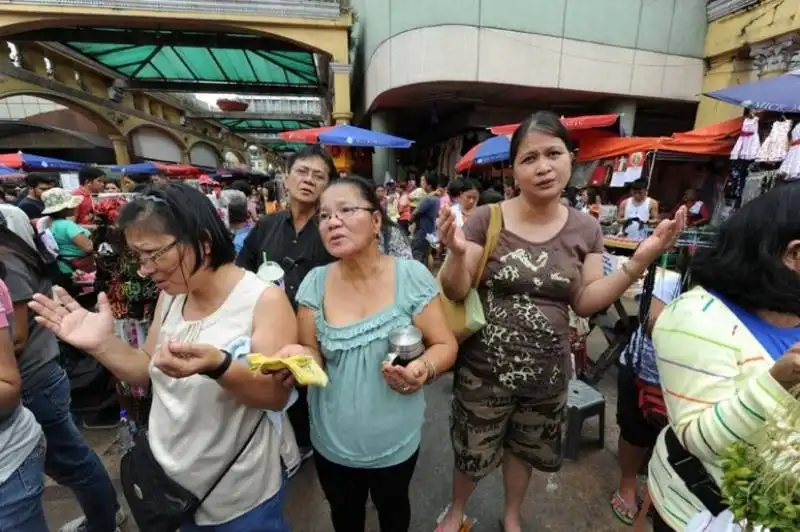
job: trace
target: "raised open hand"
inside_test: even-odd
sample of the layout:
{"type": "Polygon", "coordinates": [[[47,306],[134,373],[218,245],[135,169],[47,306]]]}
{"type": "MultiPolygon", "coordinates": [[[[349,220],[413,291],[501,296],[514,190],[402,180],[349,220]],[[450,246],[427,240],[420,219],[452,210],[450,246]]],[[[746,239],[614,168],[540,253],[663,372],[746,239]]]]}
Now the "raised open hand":
{"type": "Polygon", "coordinates": [[[649,264],[658,258],[660,255],[669,250],[674,246],[680,234],[686,229],[687,223],[687,210],[685,206],[681,206],[677,211],[673,219],[669,220],[662,220],[655,229],[652,235],[640,243],[633,258],[640,259],[645,264],[649,264]]]}
{"type": "Polygon", "coordinates": [[[28,306],[39,315],[34,319],[39,323],[52,331],[62,340],[91,354],[97,352],[105,342],[114,337],[114,320],[106,294],[101,292],[98,297],[98,312],[90,312],[78,304],[62,287],[55,287],[55,295],[53,299],[41,294],[35,294],[28,306]]]}
{"type": "Polygon", "coordinates": [[[439,230],[439,241],[452,252],[458,254],[462,254],[466,252],[467,246],[467,241],[462,230],[456,222],[456,217],[449,206],[445,206],[440,210],[437,222],[437,226],[439,230]]]}

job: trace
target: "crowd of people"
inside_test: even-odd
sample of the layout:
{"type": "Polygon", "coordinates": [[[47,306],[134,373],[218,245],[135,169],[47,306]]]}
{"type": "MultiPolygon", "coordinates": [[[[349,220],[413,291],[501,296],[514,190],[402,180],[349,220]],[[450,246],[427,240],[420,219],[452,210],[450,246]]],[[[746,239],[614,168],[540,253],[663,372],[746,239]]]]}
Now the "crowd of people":
{"type": "MultiPolygon", "coordinates": [[[[287,204],[278,203],[275,191],[245,182],[181,184],[150,176],[127,176],[120,187],[135,194],[113,203],[97,204],[92,198],[108,185],[99,169],[81,171],[79,189],[70,195],[47,175],[30,174],[27,193],[17,205],[0,205],[0,486],[0,530],[47,531],[42,500],[44,473],[74,492],[84,514],[61,531],[114,532],[126,518],[106,469],[87,444],[70,413],[70,380],[57,359],[66,345],[97,361],[114,376],[122,405],[140,428],[122,463],[122,488],[136,521],[184,531],[289,531],[283,512],[286,483],[305,461],[313,461],[335,532],[364,531],[368,497],[374,503],[382,532],[408,532],[411,520],[410,485],[421,448],[425,406],[424,386],[453,370],[450,437],[455,459],[451,498],[435,526],[438,532],[458,532],[469,519],[466,505],[478,482],[500,466],[505,490],[500,526],[506,532],[522,531],[521,508],[533,472],[556,472],[562,467],[562,428],[571,369],[570,315],[588,317],[609,307],[669,248],[688,222],[686,206],[658,224],[620,271],[603,275],[603,234],[587,197],[583,208],[568,207],[561,199],[570,179],[575,150],[569,135],[557,115],[540,111],[522,123],[510,142],[513,177],[500,191],[463,178],[450,181],[429,172],[416,183],[399,180],[376,184],[355,176],[339,177],[329,153],[311,144],[291,157],[285,179],[287,204]],[[242,357],[254,352],[285,357],[303,354],[313,358],[329,375],[327,387],[297,387],[291,372],[269,370],[253,376],[242,357]],[[445,304],[464,300],[476,289],[487,324],[469,338],[457,340],[446,318],[445,304]],[[405,366],[388,362],[391,333],[412,327],[420,331],[423,354],[405,366]],[[82,288],[81,274],[94,274],[95,294],[82,288]],[[433,275],[435,259],[442,259],[438,281],[433,275]],[[227,209],[227,225],[220,215],[219,204],[227,209]]],[[[699,286],[679,298],[680,284],[666,279],[656,285],[650,314],[624,354],[619,376],[620,482],[611,502],[615,515],[630,525],[640,512],[638,476],[653,446],[647,499],[656,507],[655,530],[677,530],[706,503],[672,467],[676,447],[687,451],[717,480],[721,450],[735,438],[750,439],[759,429],[760,420],[800,381],[800,356],[793,351],[800,319],[797,301],[800,237],[798,187],[753,201],[727,222],[716,248],[698,257],[692,275],[699,286]],[[666,406],[661,418],[639,408],[641,383],[663,387],[666,406]]]]}

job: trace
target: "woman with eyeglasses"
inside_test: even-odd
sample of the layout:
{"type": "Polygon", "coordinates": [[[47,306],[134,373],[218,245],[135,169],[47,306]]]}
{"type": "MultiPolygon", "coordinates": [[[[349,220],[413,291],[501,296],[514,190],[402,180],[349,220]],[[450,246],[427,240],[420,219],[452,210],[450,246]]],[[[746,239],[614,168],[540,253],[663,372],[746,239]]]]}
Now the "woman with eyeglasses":
{"type": "Polygon", "coordinates": [[[226,347],[245,338],[251,341],[253,351],[271,354],[296,341],[296,319],[284,292],[233,264],[235,256],[231,236],[210,201],[200,192],[186,185],[173,183],[149,187],[123,208],[118,223],[132,252],[139,258],[139,273],[152,279],[162,292],[144,345],[136,350],[114,336],[112,313],[106,295],[99,296],[97,313],[82,308],[62,290],[57,290],[55,300],[38,293],[31,306],[39,315],[37,321],[56,333],[61,339],[91,354],[121,380],[137,386],[152,382],[153,398],[147,435],[139,434],[134,448],[122,459],[123,487],[140,529],[146,520],[177,525],[183,531],[289,531],[282,512],[282,477],[277,434],[263,410],[281,411],[286,404],[293,381],[287,372],[252,375],[245,363],[233,359],[226,347]],[[176,514],[165,501],[177,499],[198,510],[176,514]],[[158,486],[143,492],[137,486],[158,486]]]}
{"type": "Polygon", "coordinates": [[[319,223],[324,246],[337,262],[311,270],[301,285],[297,296],[300,345],[286,347],[284,354],[308,353],[324,366],[330,378],[329,386],[309,390],[311,435],[318,478],[330,506],[333,529],[337,532],[364,531],[367,496],[371,497],[378,514],[381,532],[407,532],[410,524],[409,486],[418,456],[425,406],[422,386],[450,368],[455,360],[457,344],[446,322],[435,279],[422,263],[386,255],[379,246],[382,227],[389,223],[370,182],[351,176],[334,181],[321,196],[319,223]],[[421,332],[423,353],[405,366],[389,364],[390,333],[413,325],[421,332]]]}

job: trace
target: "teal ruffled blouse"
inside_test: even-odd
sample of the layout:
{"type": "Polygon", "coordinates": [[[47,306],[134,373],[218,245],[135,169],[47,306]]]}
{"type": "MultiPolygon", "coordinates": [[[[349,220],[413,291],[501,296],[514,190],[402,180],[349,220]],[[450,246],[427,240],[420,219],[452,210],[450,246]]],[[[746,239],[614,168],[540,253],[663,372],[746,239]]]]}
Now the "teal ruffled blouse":
{"type": "Polygon", "coordinates": [[[393,304],[369,317],[344,326],[333,326],[326,321],[323,309],[324,286],[330,265],[315,268],[305,278],[298,291],[297,303],[314,311],[318,341],[330,381],[326,388],[311,387],[308,394],[312,445],[326,460],[345,466],[359,468],[381,468],[396,465],[409,459],[419,448],[425,407],[424,391],[407,396],[393,391],[384,380],[380,366],[390,351],[388,336],[393,329],[410,325],[413,319],[439,292],[438,284],[425,266],[417,261],[395,258],[395,296],[393,304]]]}

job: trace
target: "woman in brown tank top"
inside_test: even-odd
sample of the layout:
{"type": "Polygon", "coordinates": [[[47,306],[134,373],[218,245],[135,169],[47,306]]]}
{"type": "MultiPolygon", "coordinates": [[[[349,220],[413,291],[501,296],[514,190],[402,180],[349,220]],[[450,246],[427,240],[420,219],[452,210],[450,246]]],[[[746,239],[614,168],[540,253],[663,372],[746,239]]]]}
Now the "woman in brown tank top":
{"type": "MultiPolygon", "coordinates": [[[[514,175],[522,194],[501,203],[502,227],[499,238],[482,273],[478,289],[488,324],[461,345],[454,383],[451,437],[455,455],[452,502],[436,532],[457,532],[464,519],[464,507],[477,482],[502,462],[506,499],[501,524],[506,532],[520,532],[520,509],[533,469],[548,472],[558,471],[561,466],[561,424],[568,386],[569,334],[569,306],[580,316],[589,316],[610,306],[664,250],[670,248],[686,223],[686,209],[679,210],[674,220],[664,221],[638,249],[624,270],[604,277],[602,267],[603,238],[597,219],[561,204],[560,197],[570,179],[574,153],[572,139],[557,115],[548,112],[537,112],[522,123],[512,137],[510,154],[514,175]]],[[[450,251],[441,271],[443,294],[454,301],[463,300],[472,286],[487,238],[490,215],[489,207],[482,207],[459,229],[449,209],[439,212],[440,240],[450,251]]]]}

